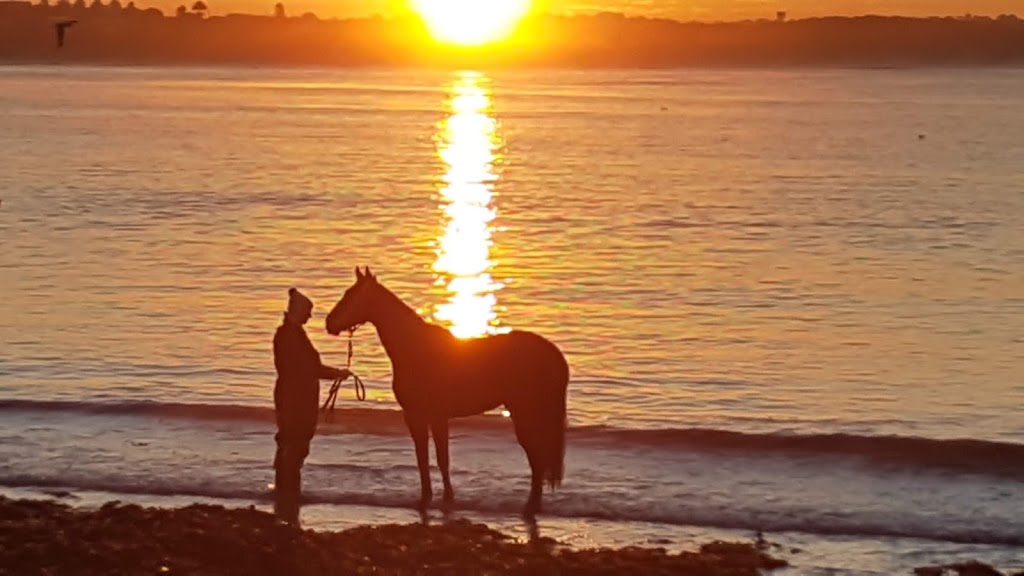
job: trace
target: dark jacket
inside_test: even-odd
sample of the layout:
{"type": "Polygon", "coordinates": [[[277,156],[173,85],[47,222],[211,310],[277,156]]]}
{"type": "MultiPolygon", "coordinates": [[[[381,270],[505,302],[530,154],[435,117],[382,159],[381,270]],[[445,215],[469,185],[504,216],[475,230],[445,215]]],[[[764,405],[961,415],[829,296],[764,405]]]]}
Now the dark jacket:
{"type": "Polygon", "coordinates": [[[274,360],[277,376],[274,392],[274,398],[278,429],[312,435],[316,428],[319,405],[319,380],[324,370],[319,354],[309,339],[303,327],[286,321],[276,331],[273,342],[274,360]]]}

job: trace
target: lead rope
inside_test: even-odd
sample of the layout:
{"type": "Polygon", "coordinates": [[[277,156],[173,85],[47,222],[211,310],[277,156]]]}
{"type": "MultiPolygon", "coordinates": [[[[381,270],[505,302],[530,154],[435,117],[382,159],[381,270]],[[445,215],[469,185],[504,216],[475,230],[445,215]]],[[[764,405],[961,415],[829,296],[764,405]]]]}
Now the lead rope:
{"type": "MultiPolygon", "coordinates": [[[[349,335],[346,368],[353,379],[354,387],[357,400],[361,401],[365,401],[366,395],[365,385],[360,377],[351,371],[352,360],[354,351],[353,340],[354,333],[358,329],[359,324],[349,329],[349,335]]],[[[333,381],[327,397],[320,410],[333,417],[336,400],[342,384],[346,378],[338,378],[333,381]]]]}

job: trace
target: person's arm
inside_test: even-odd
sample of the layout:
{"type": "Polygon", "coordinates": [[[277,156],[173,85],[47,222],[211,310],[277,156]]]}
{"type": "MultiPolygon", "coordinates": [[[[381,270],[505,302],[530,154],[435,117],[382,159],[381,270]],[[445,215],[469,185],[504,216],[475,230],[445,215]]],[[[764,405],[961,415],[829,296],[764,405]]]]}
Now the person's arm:
{"type": "Polygon", "coordinates": [[[319,374],[319,378],[325,380],[332,380],[340,378],[343,379],[347,378],[352,373],[347,369],[341,369],[332,367],[321,363],[319,374]]]}
{"type": "Polygon", "coordinates": [[[279,373],[285,380],[300,381],[314,377],[318,379],[331,380],[338,378],[344,378],[349,375],[349,371],[328,366],[322,363],[319,354],[306,335],[292,332],[278,333],[274,341],[274,348],[275,364],[279,373]]]}

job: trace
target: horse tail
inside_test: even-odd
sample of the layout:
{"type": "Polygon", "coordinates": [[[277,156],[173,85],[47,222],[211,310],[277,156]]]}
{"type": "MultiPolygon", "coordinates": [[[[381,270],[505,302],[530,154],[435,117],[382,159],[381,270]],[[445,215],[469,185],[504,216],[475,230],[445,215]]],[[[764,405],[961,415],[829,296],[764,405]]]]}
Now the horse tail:
{"type": "Polygon", "coordinates": [[[564,474],[564,464],[567,424],[567,389],[570,375],[567,362],[562,357],[561,370],[558,376],[558,382],[560,390],[559,401],[551,414],[550,425],[554,428],[552,437],[553,441],[548,453],[548,458],[544,468],[544,476],[549,488],[553,490],[561,485],[564,474]]]}

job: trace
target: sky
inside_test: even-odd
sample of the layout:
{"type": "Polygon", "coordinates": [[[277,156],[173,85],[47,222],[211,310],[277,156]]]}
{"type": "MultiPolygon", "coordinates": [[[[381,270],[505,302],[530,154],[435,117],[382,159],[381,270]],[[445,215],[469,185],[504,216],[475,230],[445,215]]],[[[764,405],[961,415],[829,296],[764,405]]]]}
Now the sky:
{"type": "MultiPolygon", "coordinates": [[[[786,11],[790,18],[802,18],[815,16],[872,14],[926,16],[962,15],[968,13],[983,15],[997,15],[1003,13],[1016,13],[1024,18],[1024,0],[534,0],[547,5],[549,11],[556,13],[590,13],[602,11],[622,12],[627,14],[690,20],[732,20],[758,18],[774,18],[777,11],[786,11]]],[[[407,7],[408,0],[281,0],[289,14],[296,15],[311,11],[322,17],[357,17],[378,14],[388,16],[397,14],[407,7]]],[[[213,14],[236,12],[273,14],[273,5],[279,0],[205,0],[213,14]]],[[[185,0],[136,0],[136,5],[142,7],[155,6],[169,13],[185,0]]]]}

